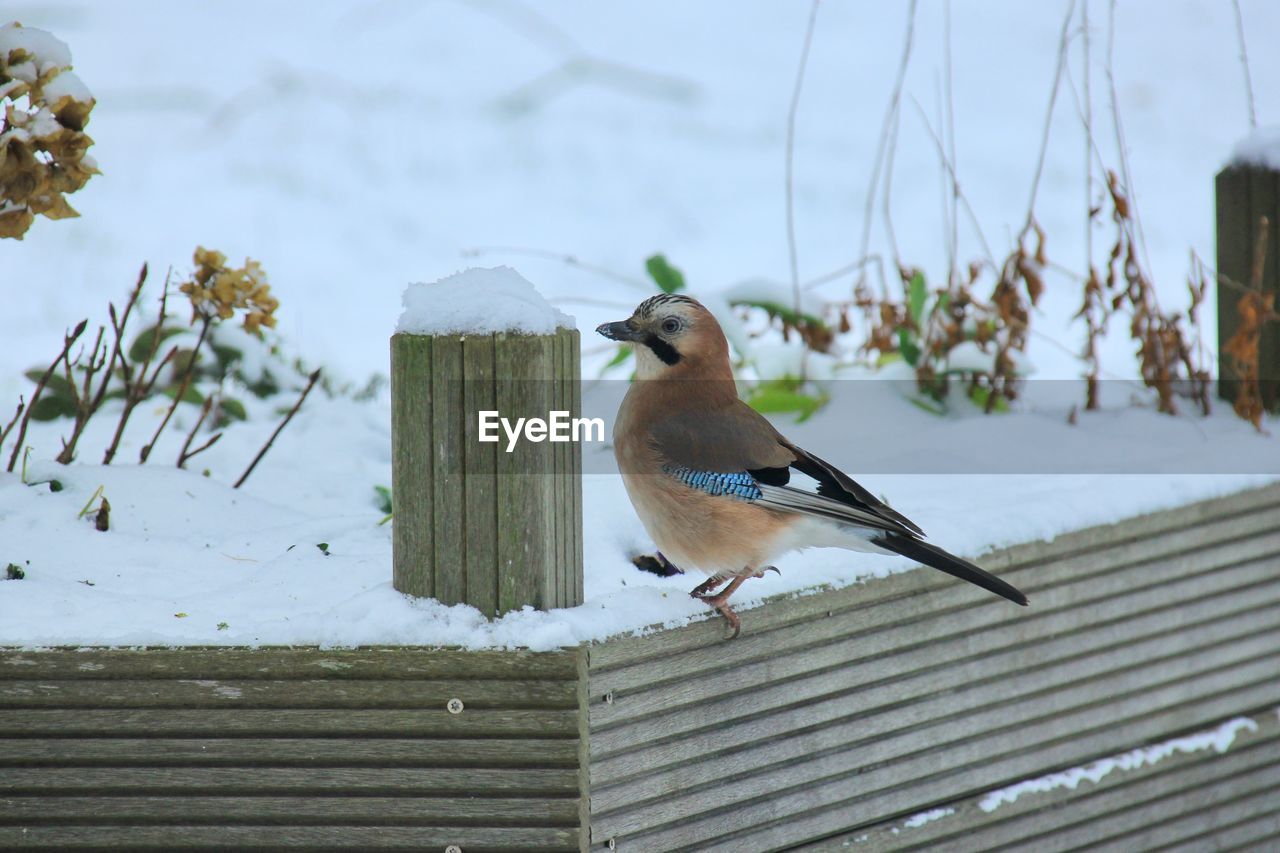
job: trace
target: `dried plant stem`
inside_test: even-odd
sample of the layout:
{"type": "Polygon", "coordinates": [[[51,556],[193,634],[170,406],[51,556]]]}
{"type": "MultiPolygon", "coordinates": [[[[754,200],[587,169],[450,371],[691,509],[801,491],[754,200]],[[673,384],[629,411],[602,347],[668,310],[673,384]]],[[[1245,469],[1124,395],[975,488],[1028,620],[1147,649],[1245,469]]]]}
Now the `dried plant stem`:
{"type": "Polygon", "coordinates": [[[556,261],[565,265],[603,276],[646,292],[652,290],[652,283],[641,280],[593,263],[582,261],[575,255],[534,248],[514,246],[480,246],[466,249],[461,252],[463,257],[474,257],[490,254],[503,254],[520,255],[556,261]]]}
{"type": "Polygon", "coordinates": [[[1240,51],[1240,58],[1243,70],[1250,123],[1251,128],[1257,128],[1257,119],[1254,92],[1246,42],[1243,18],[1239,0],[1232,0],[1240,51]]]}
{"type": "Polygon", "coordinates": [[[195,436],[207,418],[213,406],[215,398],[211,395],[203,403],[199,417],[187,435],[182,446],[177,462],[177,468],[184,468],[187,460],[213,445],[221,437],[221,433],[216,434],[210,440],[193,452],[188,452],[195,436]]]}
{"type": "Polygon", "coordinates": [[[0,430],[0,448],[2,448],[8,436],[22,415],[26,407],[24,398],[20,396],[19,402],[16,408],[15,414],[3,430],[0,430]]]}
{"type": "Polygon", "coordinates": [[[309,394],[320,378],[321,370],[317,369],[310,374],[308,383],[301,393],[295,404],[266,442],[240,477],[234,484],[232,488],[239,488],[247,479],[260,461],[271,447],[276,439],[287,425],[300,409],[309,394]]]}
{"type": "Polygon", "coordinates": [[[64,334],[64,343],[60,352],[50,365],[37,383],[31,399],[27,405],[20,422],[14,448],[7,467],[7,471],[12,473],[15,467],[23,445],[30,418],[42,392],[60,363],[65,360],[70,349],[83,333],[88,323],[87,319],[81,321],[70,334],[64,334]]]}
{"type": "MultiPolygon", "coordinates": [[[[888,170],[892,170],[891,146],[896,146],[896,120],[913,46],[917,0],[911,0],[908,8],[906,29],[903,50],[890,99],[886,109],[865,201],[863,227],[859,257],[868,258],[874,205],[882,173],[888,160],[888,170]]],[[[889,298],[887,282],[881,264],[881,295],[884,300],[889,298]]],[[[891,181],[886,179],[885,192],[887,196],[891,181]]],[[[895,264],[901,263],[895,249],[895,264]]],[[[887,222],[889,227],[892,241],[892,222],[887,222]]],[[[885,208],[887,212],[889,206],[886,200],[885,208]]]]}
{"type": "Polygon", "coordinates": [[[1074,14],[1075,0],[1069,1],[1060,32],[1058,54],[1055,72],[1048,103],[1036,167],[1033,177],[1026,221],[1019,242],[1033,229],[1035,205],[1051,133],[1053,115],[1057,97],[1066,65],[1070,23],[1074,14]]]}
{"type": "Polygon", "coordinates": [[[139,461],[143,465],[147,460],[158,439],[186,394],[195,371],[195,365],[214,318],[206,316],[202,320],[201,328],[196,344],[192,350],[190,359],[184,369],[181,382],[164,417],[152,437],[151,441],[140,450],[139,461]]]}
{"type": "Polygon", "coordinates": [[[109,315],[115,341],[110,360],[100,386],[93,402],[95,412],[102,405],[117,362],[123,363],[124,355],[124,334],[129,317],[139,298],[148,274],[148,265],[143,263],[135,285],[129,294],[124,310],[118,317],[114,304],[109,304],[109,315]]]}
{"type": "Polygon", "coordinates": [[[800,313],[802,296],[799,275],[794,215],[794,154],[796,118],[804,81],[820,0],[813,0],[811,6],[803,42],[800,59],[788,111],[787,122],[785,165],[785,206],[791,280],[793,292],[793,309],[800,313]]]}
{"type": "MultiPolygon", "coordinates": [[[[84,430],[95,411],[92,388],[94,376],[106,366],[107,355],[103,349],[103,339],[105,332],[105,327],[100,326],[87,363],[83,368],[84,372],[83,388],[78,388],[74,376],[72,359],[64,356],[63,362],[66,378],[72,397],[75,413],[73,427],[69,439],[63,440],[63,447],[56,459],[60,464],[70,464],[74,457],[75,448],[84,430]]],[[[79,364],[79,356],[75,361],[79,364]]]]}

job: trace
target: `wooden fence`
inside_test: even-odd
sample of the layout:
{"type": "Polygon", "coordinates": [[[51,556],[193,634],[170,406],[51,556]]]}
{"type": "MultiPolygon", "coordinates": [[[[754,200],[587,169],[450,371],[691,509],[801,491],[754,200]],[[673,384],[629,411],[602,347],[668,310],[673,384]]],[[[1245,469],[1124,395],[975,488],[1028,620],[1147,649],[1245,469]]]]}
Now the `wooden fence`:
{"type": "Polygon", "coordinates": [[[1079,846],[1131,850],[1159,844],[1263,846],[1280,839],[1280,731],[1280,486],[1272,486],[994,553],[982,562],[1030,593],[1032,610],[1012,609],[980,592],[921,571],[772,603],[746,613],[748,631],[726,644],[718,620],[551,653],[422,649],[216,649],[0,651],[0,847],[193,847],[270,846],[487,850],[741,850],[943,847],[954,851],[1033,842],[1038,852],[1079,846]],[[1028,796],[987,815],[976,804],[990,790],[1213,726],[1241,714],[1259,722],[1231,751],[1190,754],[1057,793],[1028,796]],[[903,826],[908,817],[935,808],[955,812],[916,829],[903,826]]]}

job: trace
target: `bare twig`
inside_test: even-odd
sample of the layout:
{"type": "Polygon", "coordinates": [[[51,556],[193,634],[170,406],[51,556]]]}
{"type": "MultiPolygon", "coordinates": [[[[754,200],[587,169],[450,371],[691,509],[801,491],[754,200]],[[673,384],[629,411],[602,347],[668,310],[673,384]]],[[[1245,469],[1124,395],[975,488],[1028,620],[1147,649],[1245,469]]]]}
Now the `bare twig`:
{"type": "Polygon", "coordinates": [[[102,405],[117,362],[124,364],[124,338],[127,322],[139,298],[148,274],[148,265],[143,263],[136,284],[130,292],[124,309],[118,318],[113,304],[109,304],[109,315],[115,340],[110,361],[93,402],[95,412],[102,405]]]}
{"type": "Polygon", "coordinates": [[[1042,138],[1035,171],[1033,177],[1026,221],[1018,242],[1033,229],[1035,203],[1046,157],[1056,100],[1066,64],[1070,23],[1074,14],[1075,0],[1069,0],[1067,11],[1063,18],[1059,39],[1058,57],[1046,112],[1042,138]]]}
{"type": "Polygon", "coordinates": [[[21,395],[13,417],[3,430],[0,430],[0,448],[2,448],[7,438],[11,431],[15,426],[25,410],[25,400],[21,395]]]}
{"type": "MultiPolygon", "coordinates": [[[[195,436],[207,418],[212,408],[215,399],[212,395],[207,397],[202,405],[200,416],[188,433],[181,448],[177,463],[177,468],[184,468],[188,458],[196,453],[188,454],[188,450],[193,442],[195,436]]],[[[211,445],[211,441],[195,452],[197,453],[211,445]]]]}
{"type": "Polygon", "coordinates": [[[794,216],[794,158],[795,124],[820,1],[813,0],[807,24],[798,68],[788,110],[787,123],[785,169],[785,207],[791,279],[793,292],[794,310],[800,312],[802,295],[799,275],[794,216]]]}
{"type": "Polygon", "coordinates": [[[42,392],[59,365],[66,357],[71,348],[83,333],[88,323],[87,319],[81,321],[70,334],[64,334],[64,343],[60,352],[41,377],[24,412],[19,426],[15,445],[6,470],[11,473],[16,465],[24,441],[30,418],[42,392]]]}
{"type": "Polygon", "coordinates": [[[641,280],[592,263],[582,261],[572,254],[561,253],[533,248],[506,246],[482,246],[465,249],[461,252],[463,257],[476,257],[487,254],[510,254],[537,257],[560,262],[565,265],[591,272],[645,291],[652,291],[652,284],[641,280]]]}
{"type": "Polygon", "coordinates": [[[178,467],[185,467],[185,463],[206,450],[210,448],[220,440],[224,433],[220,432],[211,437],[208,441],[193,450],[186,452],[185,446],[180,463],[178,467]]]}
{"type": "Polygon", "coordinates": [[[1240,51],[1240,58],[1243,70],[1250,123],[1251,128],[1257,128],[1257,119],[1253,85],[1247,49],[1243,18],[1239,0],[1232,0],[1240,51]]]}
{"type": "Polygon", "coordinates": [[[271,447],[275,440],[299,410],[310,392],[317,382],[321,374],[321,370],[317,369],[310,375],[308,383],[295,404],[259,451],[246,470],[234,484],[232,488],[239,488],[247,479],[260,461],[271,447]]]}
{"type": "Polygon", "coordinates": [[[192,350],[190,359],[185,367],[180,384],[164,417],[154,433],[150,442],[141,448],[139,456],[139,463],[144,464],[147,460],[157,441],[179,405],[183,400],[190,385],[200,353],[201,348],[206,338],[213,321],[213,317],[205,316],[202,321],[201,329],[196,344],[192,350]]]}
{"type": "MultiPolygon", "coordinates": [[[[886,108],[864,208],[863,229],[859,257],[868,258],[874,205],[882,170],[885,165],[890,143],[890,132],[893,128],[894,145],[896,142],[896,119],[913,45],[917,0],[910,0],[903,50],[890,100],[886,108]]],[[[882,298],[887,299],[889,295],[882,264],[881,276],[882,298]]],[[[895,263],[898,261],[895,248],[895,263]]]]}
{"type": "MultiPolygon", "coordinates": [[[[1111,0],[1109,7],[1108,37],[1105,70],[1108,82],[1113,123],[1122,175],[1132,214],[1133,225],[1139,245],[1143,255],[1143,262],[1148,270],[1152,269],[1147,250],[1142,220],[1138,212],[1137,192],[1129,162],[1127,142],[1120,111],[1118,91],[1114,71],[1114,55],[1116,30],[1115,19],[1117,0],[1111,0]]],[[[1153,292],[1153,303],[1158,309],[1158,302],[1153,292]]]]}
{"type": "Polygon", "coordinates": [[[944,7],[944,26],[945,34],[944,49],[945,111],[948,161],[947,171],[950,173],[952,190],[948,214],[950,229],[948,285],[952,284],[951,278],[957,274],[958,234],[958,211],[960,191],[956,174],[958,170],[954,113],[952,48],[951,0],[946,0],[944,7]]]}
{"type": "MultiPolygon", "coordinates": [[[[150,394],[162,370],[176,354],[177,348],[173,346],[155,368],[149,380],[147,374],[158,351],[167,314],[167,298],[169,278],[167,273],[165,285],[162,289],[158,317],[150,347],[144,361],[139,365],[129,365],[122,349],[119,357],[125,389],[124,406],[113,437],[105,452],[102,464],[109,465],[113,459],[123,435],[124,430],[133,410],[150,394]],[[136,380],[133,374],[134,366],[138,368],[136,380]]],[[[121,334],[124,328],[122,322],[119,327],[121,334]]]]}
{"type": "MultiPolygon", "coordinates": [[[[93,379],[97,372],[105,367],[107,357],[102,345],[106,327],[100,326],[87,363],[81,367],[84,371],[83,388],[78,388],[74,378],[72,361],[68,358],[63,359],[65,374],[75,410],[74,421],[70,438],[63,441],[63,447],[56,459],[60,464],[69,464],[73,459],[77,443],[94,412],[93,379]]],[[[75,361],[79,364],[79,356],[75,361]]]]}

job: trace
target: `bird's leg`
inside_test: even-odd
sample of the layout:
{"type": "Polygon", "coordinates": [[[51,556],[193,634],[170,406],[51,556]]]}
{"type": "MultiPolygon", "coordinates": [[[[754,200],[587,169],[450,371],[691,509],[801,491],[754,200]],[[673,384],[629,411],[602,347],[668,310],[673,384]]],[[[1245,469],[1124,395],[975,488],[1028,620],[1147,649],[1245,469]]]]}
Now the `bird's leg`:
{"type": "Polygon", "coordinates": [[[709,594],[716,588],[725,582],[726,578],[719,575],[713,575],[690,592],[691,597],[702,599],[709,594]]]}
{"type": "Polygon", "coordinates": [[[715,595],[694,595],[700,600],[712,607],[723,616],[732,629],[732,633],[725,639],[734,639],[739,635],[741,628],[740,619],[727,602],[729,598],[743,582],[749,578],[762,576],[762,572],[753,572],[736,575],[721,592],[715,595]]]}

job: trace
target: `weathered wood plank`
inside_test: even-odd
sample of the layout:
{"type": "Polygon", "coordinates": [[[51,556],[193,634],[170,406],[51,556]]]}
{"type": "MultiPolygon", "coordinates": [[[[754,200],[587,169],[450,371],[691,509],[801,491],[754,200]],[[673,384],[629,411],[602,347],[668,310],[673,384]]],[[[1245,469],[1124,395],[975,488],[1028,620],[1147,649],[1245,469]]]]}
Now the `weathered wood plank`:
{"type": "MultiPolygon", "coordinates": [[[[1200,621],[1223,607],[1238,607],[1234,597],[1222,602],[1218,594],[1273,578],[1280,562],[1280,537],[1276,537],[1275,553],[1247,563],[1204,572],[1199,560],[1166,562],[1162,568],[1170,571],[1159,584],[1135,586],[1129,576],[1111,576],[1105,584],[1094,578],[1062,589],[1071,591],[1063,606],[1037,612],[1011,625],[981,625],[965,619],[967,611],[939,617],[924,624],[910,620],[900,627],[862,631],[860,620],[834,616],[813,626],[796,626],[793,637],[777,637],[782,650],[777,657],[743,662],[729,669],[685,673],[683,656],[673,657],[669,667],[679,678],[638,690],[614,689],[612,703],[604,703],[599,695],[611,689],[617,680],[593,681],[592,721],[597,734],[655,713],[670,716],[688,703],[707,708],[707,703],[730,700],[730,695],[751,690],[751,712],[772,706],[767,690],[787,679],[788,691],[777,695],[777,704],[786,704],[840,690],[842,680],[850,680],[846,686],[865,685],[875,671],[887,671],[894,675],[982,656],[988,667],[1013,653],[1012,671],[1027,654],[1048,662],[1052,647],[1027,648],[1024,644],[1043,638],[1081,637],[1075,642],[1099,642],[1112,620],[1133,621],[1119,630],[1158,631],[1168,627],[1160,612],[1184,604],[1191,608],[1179,618],[1200,621]],[[819,646],[790,647],[786,640],[819,639],[838,621],[850,634],[836,635],[819,646]],[[794,679],[808,675],[818,678],[809,692],[794,679]]],[[[734,715],[731,706],[709,712],[719,723],[734,715]]],[[[1253,548],[1246,545],[1223,559],[1254,557],[1253,548]]],[[[605,739],[601,739],[595,750],[603,754],[605,739]]]]}
{"type": "MultiPolygon", "coordinates": [[[[577,768],[431,768],[235,767],[80,767],[71,767],[4,767],[0,775],[0,795],[23,796],[77,795],[112,796],[149,794],[172,795],[193,793],[253,796],[268,794],[296,796],[346,794],[394,796],[457,795],[538,797],[543,796],[578,797],[579,786],[577,768]]],[[[263,754],[256,761],[270,761],[271,755],[263,754]]],[[[6,757],[0,746],[0,762],[6,757]]]]}
{"type": "Polygon", "coordinates": [[[387,647],[327,650],[312,648],[265,647],[253,649],[231,647],[189,648],[0,650],[0,679],[31,679],[38,670],[40,678],[129,679],[317,679],[519,679],[575,680],[577,676],[576,650],[535,652],[521,651],[481,651],[387,647]]]}
{"type": "MultiPolygon", "coordinates": [[[[936,693],[926,700],[866,713],[849,713],[852,700],[862,698],[856,693],[841,698],[846,714],[831,720],[827,711],[817,721],[807,718],[804,706],[750,721],[752,726],[775,731],[775,739],[760,739],[755,746],[741,746],[736,729],[721,729],[699,739],[675,741],[618,757],[610,769],[620,775],[645,777],[615,785],[593,764],[593,806],[597,812],[634,807],[644,799],[637,792],[642,787],[661,791],[693,788],[744,774],[767,774],[771,768],[829,753],[846,756],[810,762],[814,766],[782,773],[788,783],[803,781],[835,760],[843,766],[857,760],[863,746],[873,747],[877,763],[909,755],[920,746],[920,731],[931,731],[928,743],[935,748],[999,728],[1007,712],[1024,724],[1074,708],[1089,708],[1117,690],[1160,686],[1170,676],[1160,668],[1174,665],[1198,671],[1276,649],[1280,633],[1280,615],[1273,606],[1258,612],[1270,621],[1261,628],[1263,636],[1254,636],[1251,621],[1230,633],[1217,627],[1156,638],[1134,646],[1132,654],[1123,646],[1023,675],[936,693]],[[684,754],[684,763],[654,764],[654,752],[668,759],[684,754]],[[727,737],[734,748],[728,752],[714,753],[718,739],[721,751],[727,737]],[[1179,661],[1179,654],[1195,655],[1193,660],[1179,661]]],[[[732,796],[748,796],[758,783],[750,780],[729,786],[732,796]]],[[[706,805],[717,798],[704,796],[690,807],[706,805]]]]}
{"type": "MultiPolygon", "coordinates": [[[[554,507],[553,478],[547,476],[552,470],[549,444],[519,441],[511,451],[497,454],[498,480],[502,485],[497,506],[498,527],[499,611],[504,612],[531,603],[540,608],[555,606],[549,595],[549,576],[552,571],[551,513],[554,507]]],[[[494,374],[502,379],[497,384],[498,409],[508,418],[546,417],[550,401],[549,363],[551,342],[544,337],[521,335],[498,335],[494,374]]]]}
{"type": "MultiPolygon", "coordinates": [[[[734,658],[729,662],[720,652],[724,633],[714,618],[654,636],[615,638],[590,648],[593,675],[604,689],[615,691],[716,668],[755,657],[769,658],[779,649],[771,632],[826,615],[855,615],[867,629],[968,607],[977,608],[984,623],[1014,623],[1044,609],[1043,597],[1057,585],[1080,582],[1094,576],[1203,549],[1208,545],[1229,543],[1246,536],[1273,533],[1275,513],[1280,512],[1280,488],[1266,489],[1266,499],[1255,494],[1258,505],[1243,513],[1233,513],[1194,525],[1188,520],[1150,540],[1130,538],[1086,551],[1064,545],[1065,555],[1059,555],[1060,541],[1041,546],[1039,562],[1006,564],[1011,559],[1001,551],[979,561],[1031,592],[1033,603],[1029,610],[1011,608],[975,587],[959,584],[930,572],[913,571],[838,590],[796,598],[782,596],[768,601],[766,607],[750,610],[752,630],[735,641],[734,658]],[[688,652],[679,674],[672,671],[673,655],[688,652]],[[608,669],[627,669],[612,676],[608,669]],[[892,601],[893,608],[876,608],[892,601]]],[[[1134,521],[1138,528],[1146,524],[1146,518],[1134,521]]],[[[1035,549],[1022,549],[1030,559],[1035,549]]]]}
{"type": "MultiPolygon", "coordinates": [[[[1265,217],[1269,220],[1270,226],[1262,272],[1262,291],[1280,300],[1280,193],[1277,186],[1280,182],[1280,172],[1256,167],[1249,169],[1249,200],[1250,220],[1248,238],[1250,260],[1256,243],[1256,231],[1260,218],[1265,217]]],[[[1277,411],[1277,387],[1280,383],[1280,333],[1275,332],[1274,323],[1264,326],[1259,339],[1258,358],[1260,389],[1263,405],[1269,411],[1277,411]]],[[[1250,283],[1250,277],[1246,276],[1242,281],[1250,283]]],[[[1233,304],[1230,309],[1236,313],[1233,304]]]]}
{"type": "MultiPolygon", "coordinates": [[[[571,575],[573,596],[571,600],[575,606],[584,602],[583,509],[583,449],[581,444],[575,443],[571,450],[572,467],[570,485],[572,506],[571,553],[572,566],[571,575]]],[[[570,363],[573,368],[570,392],[572,410],[577,417],[582,415],[581,348],[581,334],[575,329],[570,336],[570,363]]]]}
{"type": "MultiPolygon", "coordinates": [[[[910,781],[916,786],[941,768],[966,768],[967,785],[993,786],[1008,778],[1023,778],[1045,767],[1074,764],[1098,753],[1116,751],[1169,730],[1167,714],[1184,723],[1174,729],[1198,726],[1221,715],[1213,704],[1236,692],[1235,703],[1260,685],[1264,701],[1280,701],[1280,685],[1273,680],[1280,658],[1271,637],[1270,653],[1260,658],[1239,657],[1257,652],[1253,647],[1238,653],[1226,646],[1212,655],[1200,655],[1174,680],[1160,683],[1139,669],[1096,680],[1086,696],[1078,696],[1069,685],[1049,695],[999,705],[959,718],[930,723],[793,764],[770,763],[738,778],[719,776],[721,784],[699,791],[697,797],[659,799],[610,814],[595,814],[593,838],[623,835],[657,827],[654,845],[703,843],[739,829],[787,818],[910,781]]],[[[688,785],[693,768],[680,768],[669,775],[648,779],[637,801],[688,785]]]]}
{"type": "Polygon", "coordinates": [[[478,412],[497,411],[495,368],[495,341],[493,335],[472,335],[463,341],[463,411],[465,416],[463,449],[464,503],[467,542],[464,555],[467,602],[489,617],[498,615],[498,590],[497,517],[497,483],[495,474],[499,444],[479,441],[478,412]]]}
{"type": "MultiPolygon", "coordinates": [[[[710,829],[706,850],[739,850],[745,837],[756,850],[786,847],[799,840],[825,837],[885,814],[908,814],[919,811],[922,803],[940,801],[962,792],[967,795],[1042,774],[1046,768],[1074,766],[1095,755],[1119,752],[1132,744],[1160,740],[1170,732],[1205,727],[1212,721],[1232,714],[1242,707],[1274,701],[1274,688],[1257,684],[1183,705],[1155,710],[1150,716],[1122,720],[1111,729],[1082,732],[1079,740],[1067,736],[1038,748],[996,758],[985,764],[976,758],[974,766],[930,775],[940,764],[936,761],[918,766],[916,780],[908,789],[888,789],[864,797],[857,777],[824,784],[808,792],[786,794],[756,804],[751,818],[744,821],[740,808],[719,813],[725,819],[720,829],[710,829]]],[[[631,838],[637,850],[661,849],[664,844],[678,846],[690,842],[680,839],[698,829],[702,835],[714,821],[709,818],[631,838]]]]}
{"type": "MultiPolygon", "coordinates": [[[[1251,221],[1250,170],[1229,166],[1217,174],[1215,181],[1216,209],[1216,267],[1220,275],[1238,283],[1246,283],[1250,281],[1253,237],[1256,222],[1251,221]]],[[[1236,307],[1242,293],[1234,287],[1220,283],[1216,287],[1219,380],[1218,393],[1222,399],[1233,402],[1238,392],[1237,376],[1229,359],[1222,357],[1221,348],[1235,333],[1239,326],[1239,316],[1236,307]]]]}
{"type": "Polygon", "coordinates": [[[31,737],[113,734],[119,736],[162,736],[217,737],[226,735],[258,736],[417,737],[455,736],[460,737],[502,736],[525,734],[547,737],[575,737],[577,733],[577,716],[575,711],[555,710],[522,711],[499,709],[467,710],[455,716],[444,709],[421,711],[399,710],[268,710],[219,708],[198,710],[167,709],[119,710],[84,709],[72,710],[0,710],[0,731],[15,732],[31,737]]]}
{"type": "Polygon", "coordinates": [[[377,849],[442,850],[449,845],[456,845],[464,851],[575,851],[579,849],[576,830],[556,827],[491,827],[342,826],[340,832],[329,826],[231,826],[197,825],[135,826],[85,825],[49,827],[0,827],[0,846],[31,849],[70,848],[144,849],[170,851],[180,846],[210,849],[304,847],[324,849],[371,850],[377,849]]]}
{"type": "Polygon", "coordinates": [[[460,699],[469,710],[502,708],[514,710],[577,708],[577,691],[574,681],[486,680],[395,681],[355,680],[165,680],[0,680],[0,709],[39,708],[164,708],[229,707],[262,708],[443,709],[451,699],[460,699]]]}
{"type": "Polygon", "coordinates": [[[398,517],[393,523],[393,587],[399,591],[420,596],[431,596],[435,593],[433,570],[435,549],[433,525],[411,522],[411,519],[432,519],[434,508],[431,396],[431,339],[425,336],[397,334],[391,340],[392,474],[393,507],[398,517]]]}
{"type": "MultiPolygon", "coordinates": [[[[1012,803],[1003,803],[993,812],[982,811],[979,804],[985,795],[929,805],[950,808],[953,813],[918,827],[903,827],[905,814],[800,847],[806,851],[839,851],[855,845],[859,850],[874,851],[925,849],[943,847],[949,850],[988,849],[1038,839],[1037,850],[1056,848],[1068,829],[1077,826],[1086,829],[1084,843],[1095,843],[1103,838],[1102,831],[1091,831],[1095,821],[1107,816],[1124,814],[1123,822],[1111,825],[1116,834],[1151,823],[1150,810],[1160,811],[1166,799],[1184,792],[1213,791],[1219,783],[1248,770],[1269,766],[1280,768],[1280,726],[1269,709],[1250,715],[1259,726],[1259,731],[1239,730],[1229,751],[1223,755],[1211,750],[1173,754],[1156,763],[1129,769],[1116,769],[1094,782],[1084,782],[1076,788],[1025,794],[1012,803]]],[[[1096,756],[1094,761],[1112,756],[1096,756]]]]}
{"type": "MultiPolygon", "coordinates": [[[[807,648],[774,661],[743,665],[740,684],[733,670],[684,682],[673,682],[644,694],[614,696],[612,706],[599,701],[605,687],[592,682],[593,755],[601,761],[618,752],[706,728],[720,728],[732,720],[805,703],[810,714],[817,711],[816,701],[857,689],[861,708],[876,707],[875,702],[893,704],[989,678],[1001,677],[1087,651],[1162,633],[1176,625],[1218,618],[1215,613],[1233,614],[1276,599],[1276,584],[1254,588],[1275,578],[1280,559],[1274,556],[1218,572],[1190,576],[1153,589],[1130,594],[1095,583],[1081,587],[1104,597],[1098,600],[1086,596],[1079,606],[1054,611],[1009,629],[940,632],[936,621],[839,641],[828,646],[807,648]],[[891,679],[882,694],[867,692],[884,679],[891,679]],[[633,719],[624,717],[633,701],[639,707],[633,719]],[[665,703],[667,711],[653,715],[665,703]],[[615,725],[597,725],[602,719],[615,725]],[[701,680],[711,682],[704,691],[701,680]]],[[[606,765],[598,767],[607,777],[606,765]]]]}
{"type": "MultiPolygon", "coordinates": [[[[433,462],[433,490],[431,523],[433,527],[434,555],[432,562],[434,598],[448,605],[467,602],[466,574],[465,570],[468,520],[465,514],[465,435],[463,387],[463,341],[460,336],[438,335],[431,338],[431,426],[433,462]]],[[[420,516],[403,516],[402,521],[414,524],[420,516]]]]}
{"type": "MultiPolygon", "coordinates": [[[[94,732],[84,737],[13,737],[0,740],[0,754],[6,767],[93,766],[251,767],[256,766],[419,768],[513,767],[577,768],[579,744],[575,739],[535,737],[438,738],[376,737],[265,738],[243,737],[213,738],[127,737],[104,736],[104,732],[94,732]]],[[[10,734],[27,734],[23,729],[10,734]]]]}
{"type": "Polygon", "coordinates": [[[92,821],[121,823],[142,822],[193,822],[215,820],[228,823],[343,824],[376,822],[427,825],[546,825],[577,826],[577,797],[543,797],[535,798],[472,796],[442,797],[398,796],[319,797],[247,796],[242,794],[233,796],[135,796],[111,797],[83,796],[0,796],[0,825],[61,824],[92,821]]]}

